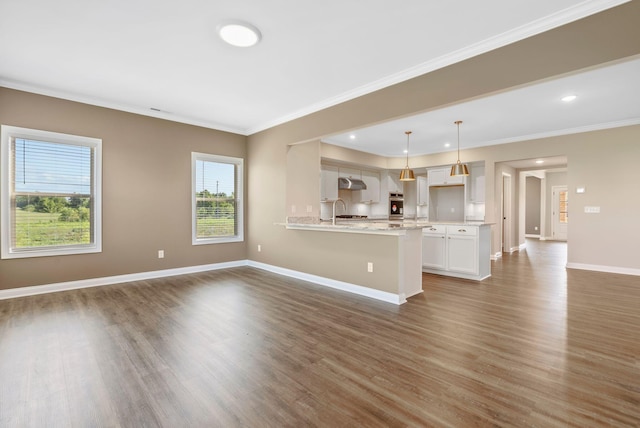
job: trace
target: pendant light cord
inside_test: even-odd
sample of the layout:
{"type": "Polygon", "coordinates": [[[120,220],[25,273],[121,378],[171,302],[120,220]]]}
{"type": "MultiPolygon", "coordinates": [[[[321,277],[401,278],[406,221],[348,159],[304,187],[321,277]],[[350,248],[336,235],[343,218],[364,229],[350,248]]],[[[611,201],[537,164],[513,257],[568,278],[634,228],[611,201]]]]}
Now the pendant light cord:
{"type": "Polygon", "coordinates": [[[459,128],[462,121],[456,121],[455,123],[457,126],[457,163],[461,163],[460,158],[460,154],[459,135],[459,128]]]}
{"type": "Polygon", "coordinates": [[[405,131],[405,133],[407,136],[407,141],[406,158],[406,167],[408,170],[409,166],[408,161],[409,147],[409,143],[410,133],[411,135],[412,131],[405,131]]]}

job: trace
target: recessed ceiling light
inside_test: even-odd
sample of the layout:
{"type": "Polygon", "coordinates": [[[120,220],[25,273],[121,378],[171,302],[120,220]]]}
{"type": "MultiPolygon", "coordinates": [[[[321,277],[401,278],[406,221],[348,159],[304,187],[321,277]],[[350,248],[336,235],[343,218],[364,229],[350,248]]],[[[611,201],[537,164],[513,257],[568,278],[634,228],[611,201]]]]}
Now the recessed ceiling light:
{"type": "Polygon", "coordinates": [[[217,26],[218,33],[222,40],[231,45],[238,47],[251,47],[258,43],[261,39],[261,33],[256,27],[248,23],[240,21],[227,21],[217,26]]]}
{"type": "Polygon", "coordinates": [[[356,135],[352,134],[348,137],[352,140],[355,140],[356,139],[356,135]]]}
{"type": "Polygon", "coordinates": [[[544,160],[536,160],[535,162],[536,164],[540,164],[544,163],[544,160]]]}
{"type": "Polygon", "coordinates": [[[408,153],[408,151],[406,148],[404,151],[403,149],[403,153],[406,153],[404,154],[408,153]]]}
{"type": "Polygon", "coordinates": [[[448,147],[446,148],[450,147],[450,142],[449,144],[448,142],[444,144],[444,147],[448,147]]]}
{"type": "Polygon", "coordinates": [[[560,99],[565,102],[569,102],[573,101],[578,97],[575,95],[568,95],[560,99]]]}

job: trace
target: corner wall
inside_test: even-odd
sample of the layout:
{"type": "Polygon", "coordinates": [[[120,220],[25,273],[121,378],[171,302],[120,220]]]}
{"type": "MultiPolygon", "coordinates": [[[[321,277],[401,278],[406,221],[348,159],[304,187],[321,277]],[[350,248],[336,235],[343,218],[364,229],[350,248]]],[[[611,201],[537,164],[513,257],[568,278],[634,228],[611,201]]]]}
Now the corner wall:
{"type": "Polygon", "coordinates": [[[0,260],[0,289],[6,289],[209,264],[246,259],[246,243],[235,243],[192,246],[191,241],[191,152],[194,151],[246,158],[246,137],[229,133],[28,93],[0,87],[0,124],[10,125],[99,138],[103,139],[103,249],[101,253],[91,254],[0,260]],[[158,249],[165,249],[165,259],[157,259],[158,249]]]}

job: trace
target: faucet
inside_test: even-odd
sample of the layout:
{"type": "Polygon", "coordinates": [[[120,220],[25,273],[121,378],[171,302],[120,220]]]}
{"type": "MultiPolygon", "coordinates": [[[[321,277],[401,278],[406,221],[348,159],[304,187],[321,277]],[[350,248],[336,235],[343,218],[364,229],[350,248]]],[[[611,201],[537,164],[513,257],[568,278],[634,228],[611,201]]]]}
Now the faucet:
{"type": "Polygon", "coordinates": [[[346,203],[341,198],[337,198],[333,203],[332,210],[332,224],[335,225],[336,223],[336,204],[338,201],[342,202],[343,207],[346,212],[346,203]]]}

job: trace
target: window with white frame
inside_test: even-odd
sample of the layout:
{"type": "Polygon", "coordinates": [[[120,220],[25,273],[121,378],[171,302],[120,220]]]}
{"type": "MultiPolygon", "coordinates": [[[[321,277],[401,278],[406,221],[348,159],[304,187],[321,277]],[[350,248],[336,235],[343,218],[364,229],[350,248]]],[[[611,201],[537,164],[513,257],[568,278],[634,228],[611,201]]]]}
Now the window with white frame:
{"type": "Polygon", "coordinates": [[[2,125],[0,155],[2,164],[0,197],[1,211],[1,255],[3,259],[76,254],[101,252],[101,139],[2,125]]]}
{"type": "Polygon", "coordinates": [[[243,199],[242,195],[243,183],[243,159],[238,158],[200,153],[192,153],[192,241],[194,245],[202,244],[232,242],[238,242],[243,240],[243,199]]]}

